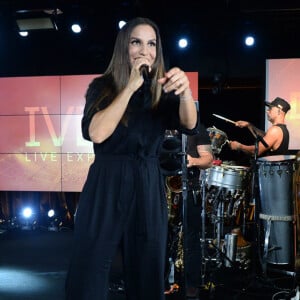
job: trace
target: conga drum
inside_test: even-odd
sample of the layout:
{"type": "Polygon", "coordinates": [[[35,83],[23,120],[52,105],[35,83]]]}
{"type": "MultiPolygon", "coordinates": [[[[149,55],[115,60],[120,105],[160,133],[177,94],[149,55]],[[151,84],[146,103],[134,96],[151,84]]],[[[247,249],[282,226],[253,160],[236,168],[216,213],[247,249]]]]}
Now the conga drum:
{"type": "Polygon", "coordinates": [[[297,156],[296,167],[296,171],[294,175],[294,209],[295,213],[294,213],[296,220],[295,241],[296,239],[295,252],[296,250],[295,259],[295,269],[297,276],[299,282],[300,274],[300,151],[298,151],[297,156]]]}
{"type": "Polygon", "coordinates": [[[295,244],[294,235],[294,218],[293,185],[293,177],[295,169],[296,155],[275,155],[258,158],[258,176],[260,199],[260,207],[261,211],[259,217],[262,222],[264,233],[264,259],[266,263],[283,265],[288,264],[293,264],[295,256],[294,249],[295,244]]]}

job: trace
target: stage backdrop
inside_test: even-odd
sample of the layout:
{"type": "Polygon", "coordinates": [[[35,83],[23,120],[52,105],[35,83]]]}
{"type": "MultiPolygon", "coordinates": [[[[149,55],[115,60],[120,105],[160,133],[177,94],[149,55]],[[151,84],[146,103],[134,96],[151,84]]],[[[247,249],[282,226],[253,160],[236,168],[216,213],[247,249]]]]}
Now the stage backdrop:
{"type": "MultiPolygon", "coordinates": [[[[300,76],[300,59],[270,59],[266,61],[266,100],[271,102],[274,98],[279,97],[283,98],[290,103],[291,109],[286,115],[286,123],[288,128],[290,132],[290,139],[289,150],[299,150],[300,148],[300,76]]],[[[266,118],[266,129],[271,125],[266,118]]]]}
{"type": "MultiPolygon", "coordinates": [[[[80,192],[86,177],[88,169],[94,158],[92,147],[92,143],[83,139],[81,133],[81,121],[85,100],[85,92],[91,80],[99,75],[53,76],[0,78],[0,191],[51,191],[80,192]]],[[[191,88],[195,99],[198,99],[198,72],[193,72],[186,73],[191,81],[191,88]]]]}

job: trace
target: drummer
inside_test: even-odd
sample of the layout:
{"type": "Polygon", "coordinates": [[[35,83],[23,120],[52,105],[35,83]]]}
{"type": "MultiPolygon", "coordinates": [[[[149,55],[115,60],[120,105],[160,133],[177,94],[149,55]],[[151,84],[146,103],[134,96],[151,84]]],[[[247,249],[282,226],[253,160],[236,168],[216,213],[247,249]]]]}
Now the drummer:
{"type": "MultiPolygon", "coordinates": [[[[277,96],[272,102],[264,102],[267,107],[267,115],[268,121],[273,125],[265,132],[258,129],[252,124],[246,121],[238,121],[234,123],[238,127],[243,128],[247,127],[253,135],[254,137],[258,139],[258,144],[257,155],[260,156],[281,155],[285,155],[288,153],[289,139],[289,132],[285,123],[285,118],[286,114],[291,108],[289,103],[285,100],[277,96]]],[[[229,147],[233,150],[242,151],[247,154],[254,155],[256,149],[255,145],[246,145],[241,143],[237,141],[229,141],[229,147]]]]}

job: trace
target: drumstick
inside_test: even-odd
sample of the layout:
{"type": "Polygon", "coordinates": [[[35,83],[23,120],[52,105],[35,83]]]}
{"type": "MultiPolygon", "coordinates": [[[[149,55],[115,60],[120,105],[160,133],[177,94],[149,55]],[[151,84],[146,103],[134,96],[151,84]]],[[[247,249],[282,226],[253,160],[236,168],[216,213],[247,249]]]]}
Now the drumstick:
{"type": "Polygon", "coordinates": [[[221,119],[231,123],[235,124],[236,122],[222,116],[215,114],[211,114],[214,116],[221,119]]]}

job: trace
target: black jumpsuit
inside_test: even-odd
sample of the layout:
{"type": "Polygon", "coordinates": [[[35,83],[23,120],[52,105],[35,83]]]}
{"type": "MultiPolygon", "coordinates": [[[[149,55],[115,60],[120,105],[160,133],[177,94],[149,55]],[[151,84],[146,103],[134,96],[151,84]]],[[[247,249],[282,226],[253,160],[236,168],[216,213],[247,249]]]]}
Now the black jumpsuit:
{"type": "MultiPolygon", "coordinates": [[[[95,161],[90,167],[80,198],[75,218],[74,239],[74,247],[66,282],[66,300],[106,300],[108,296],[109,284],[109,274],[112,262],[121,241],[124,265],[125,287],[128,300],[164,300],[164,265],[168,217],[165,187],[159,164],[159,153],[166,129],[177,129],[188,134],[193,134],[196,130],[187,130],[179,127],[179,97],[173,94],[163,95],[160,103],[156,110],[151,109],[151,98],[149,90],[143,86],[131,98],[128,107],[128,122],[126,126],[120,123],[110,137],[100,144],[94,144],[95,161]]],[[[82,121],[83,138],[89,139],[88,128],[93,114],[88,115],[87,110],[100,94],[105,81],[99,77],[94,80],[90,85],[86,95],[86,104],[82,121]]],[[[105,100],[102,105],[99,109],[105,108],[105,100]]]]}

